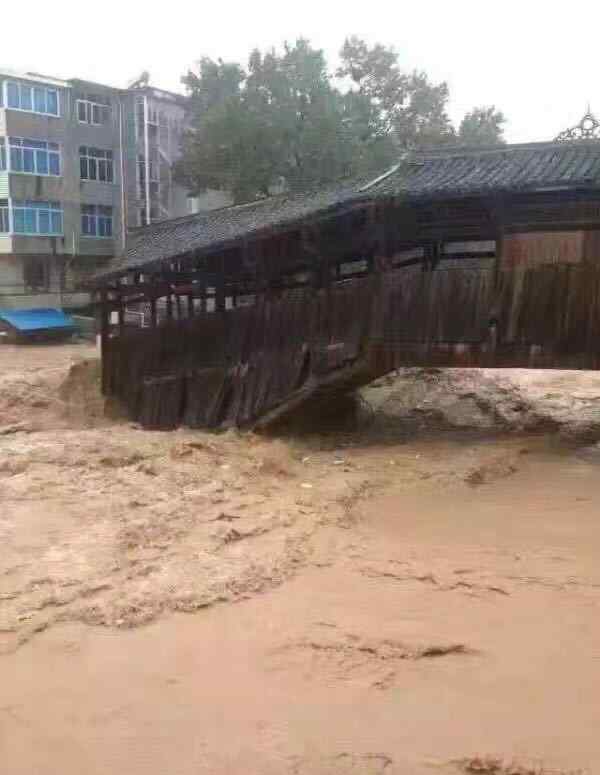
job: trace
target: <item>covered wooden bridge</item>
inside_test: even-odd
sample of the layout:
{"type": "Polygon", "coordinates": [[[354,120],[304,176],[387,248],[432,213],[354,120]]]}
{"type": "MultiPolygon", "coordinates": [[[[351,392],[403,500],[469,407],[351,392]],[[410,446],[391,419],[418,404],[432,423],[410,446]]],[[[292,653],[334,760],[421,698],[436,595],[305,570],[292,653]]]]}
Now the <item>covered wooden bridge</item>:
{"type": "Polygon", "coordinates": [[[283,196],[149,226],[135,233],[128,253],[92,281],[100,309],[104,392],[123,401],[132,417],[148,427],[252,425],[268,422],[309,400],[334,400],[336,395],[404,365],[600,368],[600,141],[582,140],[469,150],[450,149],[406,155],[395,167],[371,182],[297,196],[283,196]]]}

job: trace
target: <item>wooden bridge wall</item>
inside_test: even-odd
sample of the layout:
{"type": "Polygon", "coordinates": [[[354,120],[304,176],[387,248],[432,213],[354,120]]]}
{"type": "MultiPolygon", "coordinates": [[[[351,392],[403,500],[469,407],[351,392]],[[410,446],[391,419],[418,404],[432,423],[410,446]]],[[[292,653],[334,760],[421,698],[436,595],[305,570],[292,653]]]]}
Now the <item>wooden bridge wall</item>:
{"type": "Polygon", "coordinates": [[[171,320],[154,328],[126,329],[106,340],[103,353],[104,391],[120,398],[128,408],[131,417],[152,428],[170,428],[182,423],[196,428],[233,424],[246,425],[308,398],[324,387],[340,390],[366,382],[402,365],[486,366],[600,368],[600,270],[567,240],[557,261],[538,262],[539,250],[532,251],[515,240],[505,246],[502,259],[443,260],[432,270],[419,265],[400,267],[338,282],[318,290],[308,287],[260,294],[253,306],[202,314],[182,320],[171,320]],[[575,250],[576,260],[566,260],[565,251],[575,250]]]}

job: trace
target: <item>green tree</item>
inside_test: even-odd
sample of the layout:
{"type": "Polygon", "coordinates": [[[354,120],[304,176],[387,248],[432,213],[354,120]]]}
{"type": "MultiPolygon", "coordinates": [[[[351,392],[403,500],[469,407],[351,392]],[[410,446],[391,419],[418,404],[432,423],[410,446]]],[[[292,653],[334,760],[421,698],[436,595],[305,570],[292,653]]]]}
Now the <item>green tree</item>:
{"type": "Polygon", "coordinates": [[[282,181],[290,188],[318,185],[342,178],[351,173],[353,154],[352,128],[345,121],[342,97],[329,81],[323,52],[312,48],[306,40],[300,39],[293,45],[285,45],[282,54],[272,50],[264,54],[256,50],[250,55],[247,72],[235,65],[202,59],[199,76],[189,74],[185,79],[191,98],[194,128],[185,139],[183,157],[177,168],[178,178],[196,192],[212,187],[230,190],[237,202],[264,196],[282,181]]]}
{"type": "Polygon", "coordinates": [[[505,143],[503,135],[506,119],[503,113],[491,106],[489,107],[479,107],[466,114],[461,123],[458,132],[458,139],[461,145],[470,146],[491,146],[505,143]]]}
{"type": "Polygon", "coordinates": [[[341,65],[337,71],[337,77],[350,82],[350,93],[362,98],[368,107],[370,128],[376,136],[394,139],[396,148],[409,149],[425,145],[443,143],[454,137],[454,131],[446,111],[449,91],[446,83],[433,85],[424,72],[403,73],[399,67],[397,54],[391,49],[378,44],[369,48],[365,42],[356,37],[347,38],[341,50],[341,65]]]}
{"type": "Polygon", "coordinates": [[[240,87],[246,77],[242,68],[236,63],[226,63],[220,59],[216,61],[204,56],[198,63],[199,74],[189,71],[181,80],[193,97],[193,108],[197,114],[196,119],[201,118],[207,110],[232,98],[239,94],[240,87]]]}
{"type": "Polygon", "coordinates": [[[447,83],[434,84],[424,72],[402,72],[395,51],[379,44],[370,47],[356,36],[346,40],[340,54],[340,66],[334,74],[328,74],[324,53],[302,38],[278,51],[252,51],[246,69],[235,63],[202,58],[197,73],[190,72],[182,79],[190,95],[193,129],[185,138],[182,158],[176,169],[177,178],[194,193],[213,188],[229,190],[237,203],[264,197],[280,186],[290,189],[320,186],[351,176],[367,176],[391,166],[402,151],[453,142],[482,144],[501,141],[504,116],[493,108],[478,108],[466,115],[457,134],[446,113],[449,94],[447,83]]]}

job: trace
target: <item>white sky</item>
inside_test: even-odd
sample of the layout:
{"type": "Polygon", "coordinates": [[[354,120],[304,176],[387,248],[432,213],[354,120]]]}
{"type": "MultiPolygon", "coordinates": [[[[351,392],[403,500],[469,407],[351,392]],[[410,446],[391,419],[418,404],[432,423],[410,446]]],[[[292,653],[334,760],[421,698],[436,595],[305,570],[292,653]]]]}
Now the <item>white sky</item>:
{"type": "Polygon", "coordinates": [[[154,86],[181,91],[179,77],[203,55],[246,62],[249,51],[256,46],[263,49],[304,35],[313,45],[324,49],[332,66],[345,37],[352,34],[396,47],[403,67],[425,69],[433,80],[447,80],[451,92],[450,114],[456,122],[472,106],[494,104],[508,116],[507,139],[512,142],[552,139],[558,132],[581,119],[588,103],[600,114],[600,2],[581,0],[575,3],[533,0],[359,0],[260,0],[138,2],[134,0],[106,0],[94,3],[76,3],[71,0],[32,0],[24,11],[13,1],[3,11],[3,33],[0,48],[0,66],[20,70],[25,69],[65,78],[77,76],[122,87],[146,68],[154,86]]]}

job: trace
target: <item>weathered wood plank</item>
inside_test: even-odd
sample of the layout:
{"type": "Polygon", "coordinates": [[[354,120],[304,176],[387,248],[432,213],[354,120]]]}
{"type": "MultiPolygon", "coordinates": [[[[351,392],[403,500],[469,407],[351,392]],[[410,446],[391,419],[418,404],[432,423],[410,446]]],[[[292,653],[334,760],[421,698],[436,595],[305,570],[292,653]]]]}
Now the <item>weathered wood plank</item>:
{"type": "MultiPolygon", "coordinates": [[[[373,273],[349,279],[320,270],[318,288],[305,285],[295,289],[274,287],[279,273],[258,275],[254,305],[224,309],[224,285],[217,286],[217,314],[195,308],[190,293],[186,316],[178,300],[178,317],[157,324],[155,302],[152,328],[134,330],[121,326],[120,336],[111,336],[105,314],[103,333],[103,390],[122,399],[131,415],[148,427],[250,425],[265,417],[276,417],[304,400],[333,395],[403,365],[600,367],[600,238],[574,231],[570,236],[546,234],[527,238],[525,254],[510,235],[499,240],[501,255],[495,260],[488,245],[471,255],[463,244],[455,251],[438,248],[435,261],[424,261],[425,252],[415,252],[413,265],[394,265],[393,258],[377,261],[373,273]]],[[[327,266],[326,256],[321,256],[320,267],[327,266]]],[[[101,309],[110,308],[106,296],[101,309]]]]}

